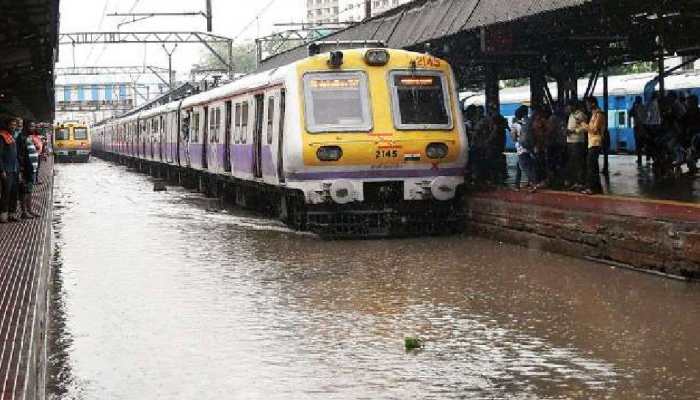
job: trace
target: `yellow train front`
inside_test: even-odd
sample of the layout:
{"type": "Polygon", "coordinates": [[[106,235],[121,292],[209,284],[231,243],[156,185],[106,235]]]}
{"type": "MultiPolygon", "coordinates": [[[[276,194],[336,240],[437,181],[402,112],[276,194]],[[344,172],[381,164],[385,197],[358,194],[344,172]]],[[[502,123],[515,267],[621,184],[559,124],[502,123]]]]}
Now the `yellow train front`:
{"type": "Polygon", "coordinates": [[[53,150],[57,161],[82,162],[88,162],[91,154],[91,139],[89,130],[86,124],[75,122],[64,122],[56,125],[53,134],[53,150]]]}
{"type": "Polygon", "coordinates": [[[297,109],[290,103],[288,113],[302,123],[297,126],[300,131],[287,134],[285,168],[287,172],[288,188],[299,188],[304,194],[306,228],[326,236],[387,236],[455,232],[463,227],[462,195],[468,150],[453,72],[445,61],[425,54],[389,49],[353,49],[316,55],[296,63],[294,84],[301,106],[297,109]]]}

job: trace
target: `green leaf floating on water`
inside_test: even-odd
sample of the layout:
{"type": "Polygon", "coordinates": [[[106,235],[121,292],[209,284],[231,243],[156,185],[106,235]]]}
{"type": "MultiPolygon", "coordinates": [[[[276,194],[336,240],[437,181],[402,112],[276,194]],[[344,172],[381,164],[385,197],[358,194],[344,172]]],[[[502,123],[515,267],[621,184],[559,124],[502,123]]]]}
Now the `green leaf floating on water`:
{"type": "Polygon", "coordinates": [[[406,351],[417,349],[419,349],[423,347],[423,340],[419,338],[415,337],[405,337],[404,342],[406,351]]]}

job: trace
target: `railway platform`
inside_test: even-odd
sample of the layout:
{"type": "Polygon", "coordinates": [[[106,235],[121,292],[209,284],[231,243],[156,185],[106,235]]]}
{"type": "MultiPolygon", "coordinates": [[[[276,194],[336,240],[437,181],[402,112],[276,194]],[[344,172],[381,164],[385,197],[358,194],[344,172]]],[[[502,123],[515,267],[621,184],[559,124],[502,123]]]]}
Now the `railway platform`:
{"type": "MultiPolygon", "coordinates": [[[[685,174],[678,178],[660,181],[653,176],[651,162],[643,161],[642,167],[636,165],[636,156],[626,155],[609,155],[609,167],[610,173],[608,178],[601,175],[601,181],[606,195],[655,200],[666,200],[687,203],[700,203],[700,174],[693,176],[685,174]]],[[[514,153],[507,153],[508,173],[507,184],[513,187],[517,157],[514,153]]],[[[603,162],[601,157],[600,164],[602,169],[603,162]]]]}
{"type": "Polygon", "coordinates": [[[19,399],[36,399],[45,398],[46,374],[46,345],[51,244],[52,203],[53,191],[53,161],[50,156],[41,166],[40,177],[40,184],[35,187],[34,199],[34,210],[40,214],[39,218],[0,225],[0,331],[2,347],[0,354],[0,400],[19,399]]]}
{"type": "Polygon", "coordinates": [[[617,267],[629,268],[685,280],[700,280],[700,185],[698,178],[684,177],[672,182],[656,183],[645,165],[637,171],[636,158],[625,156],[612,156],[610,160],[610,178],[603,184],[607,194],[592,196],[571,192],[543,190],[533,193],[505,188],[470,193],[467,197],[467,225],[473,233],[506,242],[582,258],[587,258],[617,267]]]}

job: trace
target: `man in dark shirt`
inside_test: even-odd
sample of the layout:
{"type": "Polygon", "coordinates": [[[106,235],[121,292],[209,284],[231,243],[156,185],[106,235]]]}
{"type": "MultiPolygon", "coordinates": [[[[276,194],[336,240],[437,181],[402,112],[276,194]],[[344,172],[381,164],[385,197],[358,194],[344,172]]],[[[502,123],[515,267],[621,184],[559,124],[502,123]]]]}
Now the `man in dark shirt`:
{"type": "Polygon", "coordinates": [[[681,121],[683,132],[681,140],[682,146],[688,150],[687,165],[690,173],[694,175],[697,171],[697,161],[700,156],[700,109],[698,103],[698,96],[692,95],[686,99],[686,104],[687,110],[681,121]]]}
{"type": "Polygon", "coordinates": [[[16,212],[18,196],[18,190],[20,166],[18,160],[17,145],[14,134],[19,128],[18,119],[11,118],[4,123],[0,130],[0,181],[2,193],[0,199],[0,223],[5,223],[9,221],[17,221],[16,212]]]}

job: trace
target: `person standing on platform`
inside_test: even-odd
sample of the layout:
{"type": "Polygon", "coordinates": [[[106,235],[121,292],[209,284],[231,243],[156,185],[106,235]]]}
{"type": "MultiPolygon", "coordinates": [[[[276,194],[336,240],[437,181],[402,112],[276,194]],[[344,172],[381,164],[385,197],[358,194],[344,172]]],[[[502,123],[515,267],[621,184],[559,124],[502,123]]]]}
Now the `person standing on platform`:
{"type": "Polygon", "coordinates": [[[644,127],[647,122],[647,111],[642,101],[642,96],[636,96],[634,103],[628,114],[628,118],[630,125],[633,123],[634,129],[635,149],[637,157],[637,165],[642,166],[642,157],[646,141],[646,133],[644,127]]]}
{"type": "Polygon", "coordinates": [[[40,216],[33,211],[32,196],[35,180],[38,170],[39,155],[35,146],[33,138],[30,129],[31,123],[26,123],[24,129],[17,142],[17,146],[20,174],[19,194],[22,213],[21,217],[25,219],[31,219],[40,216]]]}
{"type": "Polygon", "coordinates": [[[510,129],[511,137],[515,143],[518,159],[518,167],[516,171],[515,184],[515,189],[519,190],[522,177],[521,175],[523,171],[526,173],[528,182],[528,189],[534,189],[537,182],[536,180],[534,162],[531,153],[534,147],[534,141],[531,134],[531,124],[528,117],[529,111],[528,106],[520,106],[515,112],[515,117],[510,129]]]}
{"type": "Polygon", "coordinates": [[[487,148],[488,152],[487,159],[488,178],[492,183],[503,184],[507,176],[507,167],[505,155],[505,150],[506,142],[505,138],[506,132],[509,129],[507,121],[501,114],[496,104],[490,104],[487,119],[487,127],[488,131],[487,148]]]}
{"type": "Polygon", "coordinates": [[[18,196],[19,172],[18,147],[14,135],[18,128],[18,119],[12,118],[3,123],[4,126],[0,127],[0,181],[1,185],[0,206],[0,223],[13,222],[18,221],[16,211],[18,196]]]}
{"type": "Polygon", "coordinates": [[[567,170],[566,172],[567,180],[566,184],[570,190],[583,190],[586,180],[586,137],[588,129],[587,116],[584,111],[583,105],[578,100],[571,100],[568,106],[569,116],[567,126],[567,170]]]}
{"type": "Polygon", "coordinates": [[[39,179],[39,173],[41,166],[42,156],[44,148],[44,145],[40,134],[36,127],[36,123],[30,123],[29,128],[29,134],[33,142],[37,152],[38,156],[38,163],[36,171],[34,178],[34,183],[39,184],[38,177],[39,179]]]}
{"type": "Polygon", "coordinates": [[[548,125],[549,111],[541,108],[534,111],[532,118],[531,129],[532,138],[534,145],[531,154],[534,160],[534,167],[535,171],[536,185],[534,189],[538,189],[546,187],[550,176],[551,171],[547,171],[546,154],[549,130],[548,125]]]}
{"type": "Polygon", "coordinates": [[[591,115],[588,127],[588,141],[587,170],[588,174],[587,179],[587,188],[581,192],[587,194],[598,194],[602,193],[602,186],[600,181],[599,158],[601,152],[602,142],[607,122],[605,114],[600,110],[597,99],[593,97],[586,98],[586,104],[591,115]]]}

